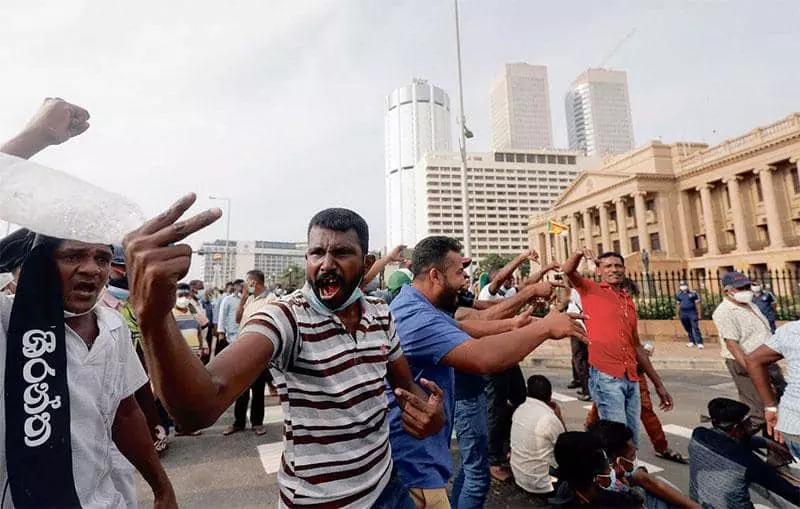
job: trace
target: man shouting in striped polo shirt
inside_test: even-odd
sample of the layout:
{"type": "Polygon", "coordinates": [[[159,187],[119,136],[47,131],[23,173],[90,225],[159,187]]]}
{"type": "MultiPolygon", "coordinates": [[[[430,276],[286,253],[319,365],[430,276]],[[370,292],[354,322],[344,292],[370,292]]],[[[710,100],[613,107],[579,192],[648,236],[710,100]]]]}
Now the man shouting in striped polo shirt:
{"type": "Polygon", "coordinates": [[[307,284],[300,290],[256,312],[242,328],[239,339],[205,367],[190,350],[171,316],[177,282],[188,272],[191,253],[189,245],[172,245],[220,218],[220,210],[210,210],[182,222],[177,221],[196,199],[192,194],[126,237],[130,299],[139,318],[150,375],[172,416],[188,430],[210,426],[269,364],[277,381],[284,417],[285,448],[279,473],[280,507],[413,508],[407,489],[393,474],[385,389],[387,379],[402,408],[404,428],[413,436],[421,439],[439,432],[444,422],[442,391],[434,383],[420,379],[427,392],[415,383],[401,348],[387,307],[382,301],[363,296],[358,286],[366,270],[365,257],[368,251],[368,228],[362,217],[347,209],[327,209],[315,215],[308,226],[307,284]]]}

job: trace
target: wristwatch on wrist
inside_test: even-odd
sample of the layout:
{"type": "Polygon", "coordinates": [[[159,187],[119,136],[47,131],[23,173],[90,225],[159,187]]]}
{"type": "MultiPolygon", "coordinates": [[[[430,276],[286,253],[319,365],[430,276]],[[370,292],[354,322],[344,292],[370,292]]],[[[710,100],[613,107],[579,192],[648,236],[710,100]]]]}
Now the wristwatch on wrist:
{"type": "Polygon", "coordinates": [[[767,412],[777,413],[778,412],[778,408],[774,406],[766,406],[768,407],[764,407],[764,411],[767,412]]]}

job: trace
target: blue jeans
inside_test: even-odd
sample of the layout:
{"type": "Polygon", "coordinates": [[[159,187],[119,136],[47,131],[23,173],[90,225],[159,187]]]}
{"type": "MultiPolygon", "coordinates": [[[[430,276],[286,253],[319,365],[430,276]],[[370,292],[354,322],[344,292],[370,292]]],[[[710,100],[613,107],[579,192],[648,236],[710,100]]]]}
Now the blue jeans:
{"type": "Polygon", "coordinates": [[[699,320],[696,313],[685,314],[681,312],[680,320],[689,337],[689,341],[693,344],[702,345],[703,341],[699,326],[699,320]]]}
{"type": "Polygon", "coordinates": [[[395,470],[393,470],[389,483],[385,487],[378,500],[373,504],[372,509],[415,509],[414,501],[413,503],[407,487],[403,483],[395,470]]]}
{"type": "Polygon", "coordinates": [[[800,462],[800,442],[795,441],[784,437],[784,442],[787,447],[796,460],[800,462]]]}
{"type": "Polygon", "coordinates": [[[488,452],[488,415],[486,394],[482,393],[473,398],[456,400],[454,414],[454,423],[461,462],[453,484],[451,496],[451,504],[453,509],[481,509],[484,505],[490,484],[488,452]]]}
{"type": "Polygon", "coordinates": [[[639,426],[641,411],[641,401],[639,385],[638,381],[630,381],[626,377],[622,379],[614,377],[598,370],[592,366],[589,371],[589,388],[591,396],[597,406],[599,418],[627,424],[633,433],[635,445],[639,443],[639,426]]]}

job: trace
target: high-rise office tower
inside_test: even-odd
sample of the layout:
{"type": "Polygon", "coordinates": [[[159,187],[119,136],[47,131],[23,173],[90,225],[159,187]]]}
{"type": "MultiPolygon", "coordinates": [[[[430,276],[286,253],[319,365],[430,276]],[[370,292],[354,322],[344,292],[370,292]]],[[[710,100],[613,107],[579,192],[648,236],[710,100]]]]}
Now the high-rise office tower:
{"type": "Polygon", "coordinates": [[[575,79],[566,95],[565,101],[569,148],[584,150],[587,155],[621,154],[634,148],[634,141],[632,120],[626,73],[622,71],[614,71],[602,69],[589,69],[575,79]]]}
{"type": "Polygon", "coordinates": [[[492,82],[490,96],[492,145],[494,149],[526,149],[553,148],[552,125],[549,98],[549,88],[546,66],[531,65],[526,63],[510,63],[505,65],[503,70],[492,82]]]}
{"type": "Polygon", "coordinates": [[[443,90],[422,80],[414,79],[412,83],[395,89],[387,96],[385,112],[385,133],[387,240],[387,247],[403,244],[413,246],[419,239],[416,233],[415,211],[416,207],[414,167],[418,160],[429,151],[451,151],[452,136],[449,98],[443,90]]]}

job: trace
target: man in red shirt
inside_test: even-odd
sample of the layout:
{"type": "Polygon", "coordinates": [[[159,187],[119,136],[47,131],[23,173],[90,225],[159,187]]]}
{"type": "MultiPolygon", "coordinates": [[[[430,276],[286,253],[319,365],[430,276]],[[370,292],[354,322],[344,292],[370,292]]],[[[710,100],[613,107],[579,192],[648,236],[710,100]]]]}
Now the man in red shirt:
{"type": "Polygon", "coordinates": [[[592,398],[597,406],[600,418],[627,424],[634,433],[634,440],[638,445],[641,404],[637,365],[641,367],[654,384],[661,401],[661,410],[672,409],[672,399],[652,365],[646,352],[640,342],[637,328],[638,324],[635,306],[629,294],[619,287],[625,275],[624,261],[621,255],[613,252],[602,253],[598,258],[589,250],[575,252],[563,266],[564,272],[580,295],[584,313],[590,318],[585,322],[589,339],[589,388],[592,398]],[[577,270],[583,257],[596,264],[596,272],[600,282],[582,277],[577,270]]]}

